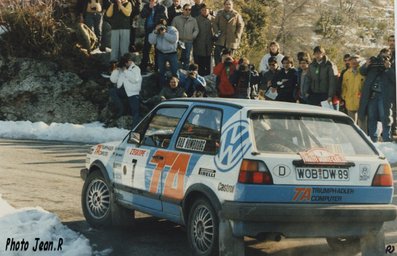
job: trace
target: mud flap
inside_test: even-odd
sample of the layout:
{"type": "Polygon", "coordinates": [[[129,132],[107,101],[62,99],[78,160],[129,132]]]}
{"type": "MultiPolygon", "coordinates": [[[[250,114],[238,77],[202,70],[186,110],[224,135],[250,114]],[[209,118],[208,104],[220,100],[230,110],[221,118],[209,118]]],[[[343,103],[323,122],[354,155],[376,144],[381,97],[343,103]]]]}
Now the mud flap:
{"type": "Polygon", "coordinates": [[[219,222],[219,256],[244,256],[245,254],[244,241],[244,237],[237,237],[233,236],[232,231],[231,224],[229,220],[226,220],[220,217],[219,222]]]}
{"type": "Polygon", "coordinates": [[[373,231],[362,237],[360,242],[361,246],[362,256],[377,256],[384,255],[385,253],[385,242],[384,233],[383,229],[381,229],[377,231],[373,231]]]}

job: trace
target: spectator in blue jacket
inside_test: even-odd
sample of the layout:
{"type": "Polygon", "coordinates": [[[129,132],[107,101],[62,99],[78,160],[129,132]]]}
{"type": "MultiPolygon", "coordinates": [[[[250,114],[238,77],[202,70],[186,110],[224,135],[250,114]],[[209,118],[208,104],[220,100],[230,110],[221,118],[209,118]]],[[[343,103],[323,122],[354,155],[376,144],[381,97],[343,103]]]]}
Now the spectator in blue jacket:
{"type": "Polygon", "coordinates": [[[184,72],[179,72],[180,84],[182,88],[184,88],[186,93],[188,97],[191,97],[196,96],[197,92],[203,92],[203,96],[206,96],[205,91],[206,86],[206,82],[204,78],[198,74],[198,65],[196,64],[190,64],[188,68],[188,70],[186,74],[182,73],[184,72]]]}

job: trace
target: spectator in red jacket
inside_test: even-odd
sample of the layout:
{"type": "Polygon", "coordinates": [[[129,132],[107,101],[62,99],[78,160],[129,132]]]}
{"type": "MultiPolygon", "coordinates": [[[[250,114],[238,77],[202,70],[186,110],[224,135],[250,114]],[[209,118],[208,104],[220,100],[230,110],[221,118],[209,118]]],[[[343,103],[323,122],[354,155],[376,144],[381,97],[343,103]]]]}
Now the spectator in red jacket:
{"type": "Polygon", "coordinates": [[[233,59],[231,55],[231,51],[227,49],[224,49],[222,53],[221,60],[221,62],[217,64],[214,68],[213,72],[217,77],[217,85],[218,95],[219,97],[230,98],[234,97],[235,93],[235,89],[230,80],[231,77],[236,70],[237,65],[237,61],[233,59]]]}

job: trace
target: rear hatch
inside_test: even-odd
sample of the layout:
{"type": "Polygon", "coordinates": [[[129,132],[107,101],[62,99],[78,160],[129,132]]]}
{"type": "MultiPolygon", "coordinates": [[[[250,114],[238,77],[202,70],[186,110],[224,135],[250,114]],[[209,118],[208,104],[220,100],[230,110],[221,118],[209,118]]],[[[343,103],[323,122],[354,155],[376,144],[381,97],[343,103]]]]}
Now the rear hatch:
{"type": "Polygon", "coordinates": [[[259,113],[250,113],[251,137],[253,144],[253,151],[243,162],[240,172],[236,201],[253,202],[294,203],[351,204],[379,204],[390,203],[393,195],[392,176],[390,165],[378,152],[374,146],[347,116],[302,114],[296,113],[259,113]]]}

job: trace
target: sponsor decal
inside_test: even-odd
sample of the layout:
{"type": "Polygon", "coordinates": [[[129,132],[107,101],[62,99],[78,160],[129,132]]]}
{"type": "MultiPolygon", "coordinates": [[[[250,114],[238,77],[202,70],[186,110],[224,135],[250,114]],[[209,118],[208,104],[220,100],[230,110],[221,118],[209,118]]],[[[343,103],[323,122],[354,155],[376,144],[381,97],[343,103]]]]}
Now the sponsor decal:
{"type": "Polygon", "coordinates": [[[189,138],[183,137],[179,137],[178,142],[177,140],[176,148],[184,149],[189,150],[201,152],[203,152],[206,144],[206,140],[200,139],[189,138]]]}
{"type": "Polygon", "coordinates": [[[146,156],[147,151],[145,150],[140,149],[132,148],[129,152],[130,155],[144,157],[142,156],[146,156]]]}
{"type": "Polygon", "coordinates": [[[294,197],[293,195],[292,201],[299,202],[338,202],[342,201],[344,195],[354,194],[354,189],[342,188],[313,188],[301,187],[297,187],[296,189],[295,187],[294,197]]]}
{"type": "Polygon", "coordinates": [[[204,176],[208,177],[212,177],[214,178],[216,174],[216,171],[211,169],[201,168],[200,167],[198,174],[204,176]]]}
{"type": "Polygon", "coordinates": [[[97,155],[108,156],[109,152],[110,151],[114,149],[114,147],[102,145],[103,144],[98,144],[100,145],[97,145],[96,149],[95,149],[93,154],[97,155]]]}
{"type": "MultiPolygon", "coordinates": [[[[218,153],[214,159],[215,164],[218,170],[222,172],[227,172],[231,170],[237,166],[241,161],[244,155],[250,150],[252,145],[249,138],[249,126],[247,121],[242,121],[238,120],[233,122],[229,121],[225,124],[225,128],[222,134],[221,139],[221,145],[220,149],[218,153]]],[[[239,113],[238,113],[230,119],[232,120],[239,119],[239,113]]]]}
{"type": "Polygon", "coordinates": [[[331,152],[326,149],[320,148],[314,148],[308,150],[304,152],[299,152],[299,154],[303,160],[305,164],[344,164],[347,162],[345,158],[341,155],[339,154],[335,154],[331,152]]]}
{"type": "Polygon", "coordinates": [[[359,180],[362,181],[366,181],[370,179],[370,166],[368,165],[364,165],[360,164],[359,167],[359,180]]]}
{"type": "Polygon", "coordinates": [[[183,197],[185,182],[185,177],[189,164],[192,154],[174,152],[162,150],[157,150],[148,162],[149,166],[154,164],[154,170],[147,173],[149,181],[149,192],[154,193],[160,193],[169,198],[182,199],[183,197]],[[157,160],[160,158],[157,158],[161,156],[161,160],[157,160]],[[163,182],[163,186],[159,183],[163,182]]]}
{"type": "Polygon", "coordinates": [[[220,182],[218,185],[218,191],[233,193],[234,191],[235,186],[227,184],[224,184],[220,182]]]}
{"type": "Polygon", "coordinates": [[[272,169],[272,173],[277,176],[281,178],[283,178],[289,176],[291,173],[291,171],[289,167],[285,165],[278,165],[272,169]]]}

